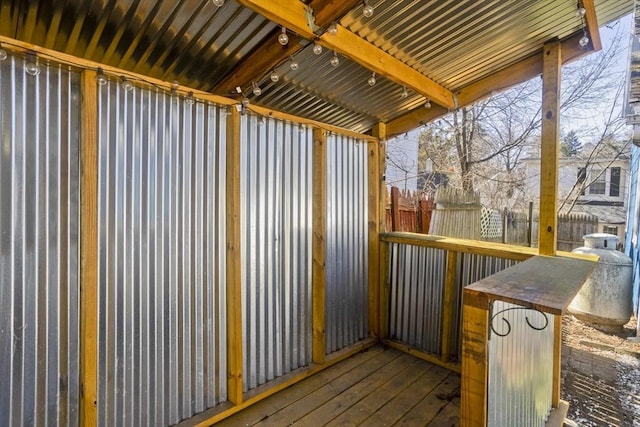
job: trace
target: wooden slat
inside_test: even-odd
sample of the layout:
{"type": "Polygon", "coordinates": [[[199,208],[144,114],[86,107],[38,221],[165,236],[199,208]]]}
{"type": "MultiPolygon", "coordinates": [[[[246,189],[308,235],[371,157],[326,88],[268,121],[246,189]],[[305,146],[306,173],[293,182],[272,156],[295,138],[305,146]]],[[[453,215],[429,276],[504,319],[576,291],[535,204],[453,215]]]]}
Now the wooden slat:
{"type": "MultiPolygon", "coordinates": [[[[487,347],[489,318],[488,310],[475,307],[465,304],[463,308],[462,355],[461,398],[461,427],[487,427],[487,403],[488,351],[487,347]]],[[[465,298],[468,293],[465,289],[465,298]]]]}
{"type": "Polygon", "coordinates": [[[313,363],[325,363],[325,344],[325,259],[326,243],[325,239],[326,229],[326,182],[327,162],[326,131],[315,128],[313,132],[313,216],[312,269],[312,355],[313,363]]]}
{"type": "Polygon", "coordinates": [[[555,408],[559,408],[561,400],[560,401],[561,393],[561,362],[562,340],[562,316],[557,314],[554,318],[554,326],[553,371],[552,406],[555,408]]]}
{"type": "Polygon", "coordinates": [[[84,71],[81,75],[81,134],[80,147],[81,165],[80,198],[81,202],[80,223],[80,363],[81,398],[80,413],[80,424],[87,426],[97,425],[98,355],[98,262],[99,258],[98,243],[98,141],[97,94],[96,73],[92,71],[84,71]]]}
{"type": "Polygon", "coordinates": [[[560,88],[561,65],[560,58],[561,52],[560,43],[556,41],[546,44],[544,48],[543,74],[542,113],[541,148],[540,195],[539,230],[539,254],[544,255],[555,255],[557,236],[558,177],[560,144],[559,139],[560,88]]]}
{"type": "Polygon", "coordinates": [[[227,334],[227,379],[228,399],[231,403],[240,404],[243,400],[243,339],[242,316],[241,267],[241,260],[240,197],[240,114],[233,108],[227,118],[226,173],[226,226],[227,230],[226,263],[226,312],[227,334]]]}
{"type": "MultiPolygon", "coordinates": [[[[337,25],[337,33],[333,35],[326,33],[319,38],[318,43],[327,48],[336,51],[363,66],[392,81],[412,89],[416,92],[428,97],[434,102],[451,109],[455,106],[453,95],[450,91],[389,54],[358,36],[342,26],[337,25]]],[[[307,7],[302,1],[296,0],[287,1],[259,0],[238,0],[240,4],[261,14],[270,20],[291,29],[303,37],[312,40],[317,37],[309,27],[306,13],[307,7]]]]}
{"type": "Polygon", "coordinates": [[[586,23],[586,28],[590,42],[593,51],[599,51],[602,49],[602,45],[599,30],[599,26],[595,7],[594,0],[582,0],[583,7],[585,8],[586,12],[584,19],[586,23]]]}
{"type": "Polygon", "coordinates": [[[454,301],[457,284],[457,265],[458,253],[451,251],[447,251],[447,268],[443,294],[442,325],[441,338],[442,336],[441,357],[442,362],[448,362],[451,351],[451,334],[454,323],[454,301]]]}
{"type": "Polygon", "coordinates": [[[460,378],[455,375],[449,375],[428,395],[426,396],[408,412],[398,420],[396,425],[407,426],[421,426],[426,425],[430,427],[454,427],[459,425],[460,415],[460,399],[454,396],[458,394],[460,385],[460,378]],[[443,399],[445,396],[453,398],[449,401],[448,398],[443,399]]]}
{"type": "Polygon", "coordinates": [[[379,267],[378,263],[380,252],[379,228],[380,222],[380,200],[379,142],[368,143],[368,251],[368,308],[369,330],[370,336],[378,337],[379,331],[379,310],[380,300],[379,267]]]}
{"type": "Polygon", "coordinates": [[[381,340],[382,343],[390,347],[394,348],[431,363],[447,369],[452,372],[461,373],[461,368],[460,364],[443,360],[441,357],[428,353],[421,349],[407,345],[408,344],[392,339],[386,338],[381,340]]]}

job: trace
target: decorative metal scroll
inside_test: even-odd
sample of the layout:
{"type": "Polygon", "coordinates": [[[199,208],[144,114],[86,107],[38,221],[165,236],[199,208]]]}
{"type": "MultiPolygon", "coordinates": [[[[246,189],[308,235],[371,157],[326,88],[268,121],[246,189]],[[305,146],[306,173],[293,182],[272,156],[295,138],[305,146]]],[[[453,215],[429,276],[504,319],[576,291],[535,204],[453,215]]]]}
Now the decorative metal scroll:
{"type": "Polygon", "coordinates": [[[512,332],[512,326],[509,320],[506,318],[505,313],[514,310],[524,310],[540,314],[544,320],[540,323],[544,323],[540,326],[532,323],[527,315],[525,316],[525,320],[528,326],[532,329],[538,331],[546,329],[549,323],[549,319],[545,313],[537,309],[525,307],[511,307],[499,311],[491,316],[490,321],[490,334],[493,333],[500,337],[506,337],[512,332]],[[502,328],[494,325],[496,318],[501,319],[504,323],[502,328]]]}

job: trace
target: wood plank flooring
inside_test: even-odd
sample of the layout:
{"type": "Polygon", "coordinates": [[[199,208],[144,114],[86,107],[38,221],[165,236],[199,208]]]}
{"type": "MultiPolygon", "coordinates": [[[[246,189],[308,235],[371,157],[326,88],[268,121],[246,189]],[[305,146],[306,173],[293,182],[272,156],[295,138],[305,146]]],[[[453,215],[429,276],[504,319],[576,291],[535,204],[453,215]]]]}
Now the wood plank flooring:
{"type": "Polygon", "coordinates": [[[220,422],[216,426],[357,426],[419,426],[442,427],[458,426],[460,413],[459,398],[460,378],[457,374],[400,351],[378,345],[356,355],[276,394],[220,422]]]}

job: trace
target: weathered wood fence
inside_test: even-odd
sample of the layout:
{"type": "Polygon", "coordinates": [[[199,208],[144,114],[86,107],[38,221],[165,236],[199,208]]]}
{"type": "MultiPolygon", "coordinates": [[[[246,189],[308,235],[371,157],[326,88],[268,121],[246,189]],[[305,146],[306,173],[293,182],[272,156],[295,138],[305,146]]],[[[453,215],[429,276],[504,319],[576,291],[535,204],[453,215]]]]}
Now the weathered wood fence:
{"type": "Polygon", "coordinates": [[[385,228],[387,232],[394,231],[404,231],[421,233],[425,234],[429,233],[429,227],[434,206],[433,198],[423,193],[399,190],[396,186],[387,191],[387,200],[385,224],[385,228]]]}

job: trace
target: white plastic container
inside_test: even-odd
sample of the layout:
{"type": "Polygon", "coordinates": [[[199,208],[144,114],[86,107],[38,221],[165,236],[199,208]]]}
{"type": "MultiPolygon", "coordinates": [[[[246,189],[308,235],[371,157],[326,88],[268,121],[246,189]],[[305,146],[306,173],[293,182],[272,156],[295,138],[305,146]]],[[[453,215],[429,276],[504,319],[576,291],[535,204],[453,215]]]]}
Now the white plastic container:
{"type": "Polygon", "coordinates": [[[623,253],[616,250],[618,237],[610,234],[600,233],[596,233],[583,236],[585,246],[573,250],[574,253],[594,254],[600,257],[598,264],[590,277],[569,306],[569,312],[579,319],[586,322],[606,326],[621,326],[629,322],[632,312],[632,260],[623,253]]]}

